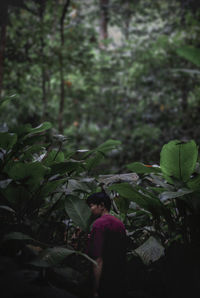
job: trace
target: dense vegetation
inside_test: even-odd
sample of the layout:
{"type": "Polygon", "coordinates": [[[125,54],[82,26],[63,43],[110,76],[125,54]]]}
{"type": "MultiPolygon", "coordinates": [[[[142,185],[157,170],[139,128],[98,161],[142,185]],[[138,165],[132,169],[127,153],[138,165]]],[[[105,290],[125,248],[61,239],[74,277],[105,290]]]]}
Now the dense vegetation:
{"type": "Polygon", "coordinates": [[[0,286],[6,297],[17,295],[49,297],[63,297],[73,295],[86,298],[90,293],[88,286],[89,270],[94,261],[86,255],[87,235],[91,228],[90,211],[84,201],[90,193],[103,189],[109,194],[112,200],[112,213],[124,222],[128,234],[127,269],[127,286],[130,297],[166,298],[194,296],[199,289],[200,206],[199,201],[200,184],[199,151],[200,135],[199,128],[199,78],[200,54],[198,37],[200,28],[198,2],[194,0],[151,1],[146,0],[132,1],[101,0],[70,1],[36,0],[10,0],[1,2],[0,71],[1,122],[0,131],[0,218],[1,222],[0,235],[1,281],[0,286]]]}
{"type": "Polygon", "coordinates": [[[55,131],[63,134],[71,139],[70,146],[76,149],[94,148],[110,138],[122,141],[122,149],[117,159],[117,169],[123,170],[124,165],[131,161],[158,162],[160,149],[166,142],[175,139],[195,139],[199,144],[199,76],[198,65],[194,65],[191,60],[184,59],[179,53],[187,46],[198,48],[199,24],[199,14],[197,1],[141,1],[95,1],[90,0],[82,1],[56,1],[50,0],[26,1],[8,1],[6,24],[6,32],[4,48],[2,99],[10,99],[1,110],[2,121],[12,127],[17,124],[30,123],[35,126],[44,121],[51,121],[55,131]],[[104,3],[103,9],[98,3],[104,3]]]}
{"type": "MultiPolygon", "coordinates": [[[[21,126],[15,131],[1,133],[1,174],[0,187],[1,203],[0,207],[1,223],[0,236],[1,246],[2,270],[4,278],[1,287],[13,297],[16,288],[8,289],[7,284],[17,277],[20,271],[27,270],[30,276],[30,280],[20,278],[19,293],[28,295],[33,290],[33,286],[30,282],[41,280],[44,288],[46,283],[68,291],[80,297],[88,297],[91,289],[86,286],[89,279],[89,267],[94,261],[86,255],[87,237],[91,227],[90,210],[85,202],[85,198],[91,193],[103,189],[110,194],[112,201],[112,213],[123,221],[127,229],[128,243],[127,257],[129,272],[127,276],[127,286],[130,294],[138,289],[133,279],[140,277],[142,281],[139,290],[144,290],[143,297],[164,297],[171,297],[172,292],[178,294],[172,283],[168,284],[166,279],[172,279],[173,272],[183,273],[187,281],[186,286],[182,286],[178,291],[182,296],[196,291],[198,286],[196,273],[199,269],[198,254],[200,242],[200,206],[199,202],[200,180],[200,173],[198,159],[198,147],[194,141],[185,142],[177,141],[172,141],[164,145],[161,151],[160,165],[149,166],[139,162],[132,163],[126,166],[133,173],[122,175],[92,175],[92,171],[100,163],[107,153],[115,149],[121,144],[117,141],[109,140],[94,150],[86,151],[80,150],[66,154],[61,150],[64,139],[58,140],[59,146],[55,147],[55,143],[41,142],[44,137],[43,133],[51,128],[50,122],[46,122],[39,126],[34,128],[29,125],[21,126]],[[133,274],[135,267],[134,261],[139,257],[147,268],[161,259],[166,257],[175,244],[175,255],[159,269],[153,270],[158,274],[160,269],[162,273],[157,282],[157,287],[147,286],[140,269],[133,274]],[[13,268],[5,257],[10,259],[17,263],[16,276],[9,275],[13,268]],[[172,263],[175,256],[177,264],[172,263]]],[[[180,276],[176,276],[176,280],[180,281],[180,276]]]]}

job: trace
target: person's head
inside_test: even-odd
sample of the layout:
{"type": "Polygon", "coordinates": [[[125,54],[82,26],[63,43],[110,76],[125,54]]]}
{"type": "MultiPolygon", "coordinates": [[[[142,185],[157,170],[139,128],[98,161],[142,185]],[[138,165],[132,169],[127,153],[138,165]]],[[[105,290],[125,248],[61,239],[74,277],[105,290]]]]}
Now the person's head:
{"type": "Polygon", "coordinates": [[[111,200],[109,196],[104,192],[98,192],[89,196],[86,201],[90,208],[93,215],[97,217],[102,215],[103,213],[108,212],[110,211],[111,207],[111,200]]]}

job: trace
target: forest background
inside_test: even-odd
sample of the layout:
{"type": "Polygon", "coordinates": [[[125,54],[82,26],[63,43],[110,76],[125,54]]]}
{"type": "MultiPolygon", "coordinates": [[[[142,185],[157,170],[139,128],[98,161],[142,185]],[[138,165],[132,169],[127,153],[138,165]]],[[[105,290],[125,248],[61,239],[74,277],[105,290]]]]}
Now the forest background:
{"type": "Polygon", "coordinates": [[[35,297],[60,297],[57,291],[63,289],[81,298],[87,297],[91,289],[87,283],[91,264],[95,262],[85,253],[88,234],[91,228],[90,210],[84,201],[90,193],[102,190],[108,192],[112,200],[112,213],[124,222],[127,232],[127,259],[128,263],[127,286],[129,297],[160,298],[195,297],[199,291],[200,263],[199,253],[200,241],[200,178],[199,147],[200,140],[199,119],[200,88],[199,83],[200,52],[199,48],[200,12],[198,1],[192,0],[130,0],[8,0],[0,2],[0,118],[0,200],[0,252],[1,274],[0,285],[1,293],[6,292],[8,297],[14,297],[15,293],[28,298],[34,289],[35,297]],[[27,269],[31,278],[26,279],[27,273],[27,269]]]}
{"type": "Polygon", "coordinates": [[[135,161],[157,164],[162,146],[172,139],[194,139],[198,145],[200,141],[199,118],[199,102],[200,98],[199,75],[199,56],[198,52],[200,31],[198,2],[193,0],[150,1],[90,0],[79,1],[67,0],[27,0],[10,0],[1,2],[0,86],[1,100],[1,131],[29,122],[33,127],[45,121],[53,123],[53,134],[62,134],[68,138],[66,150],[79,149],[92,149],[109,139],[121,140],[121,149],[112,152],[110,159],[110,172],[123,172],[125,164],[135,161]],[[191,59],[184,59],[184,49],[191,59]]]}

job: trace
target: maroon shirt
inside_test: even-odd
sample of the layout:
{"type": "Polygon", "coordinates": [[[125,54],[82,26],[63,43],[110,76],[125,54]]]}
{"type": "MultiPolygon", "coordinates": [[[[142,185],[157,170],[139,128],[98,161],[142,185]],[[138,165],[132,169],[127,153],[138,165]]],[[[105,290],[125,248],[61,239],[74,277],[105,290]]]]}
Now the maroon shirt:
{"type": "Polygon", "coordinates": [[[103,265],[102,274],[100,282],[100,287],[102,290],[117,291],[122,290],[124,282],[125,273],[126,255],[126,233],[124,225],[119,219],[109,214],[105,214],[96,220],[93,224],[89,239],[88,252],[89,256],[95,259],[102,257],[103,261],[103,265]]]}
{"type": "Polygon", "coordinates": [[[89,236],[89,243],[88,252],[91,257],[95,259],[99,257],[103,257],[103,252],[105,241],[108,239],[105,239],[107,231],[108,232],[112,234],[119,234],[119,238],[123,237],[126,233],[124,225],[119,219],[115,217],[110,214],[105,214],[96,220],[93,225],[92,228],[91,232],[89,236]]]}

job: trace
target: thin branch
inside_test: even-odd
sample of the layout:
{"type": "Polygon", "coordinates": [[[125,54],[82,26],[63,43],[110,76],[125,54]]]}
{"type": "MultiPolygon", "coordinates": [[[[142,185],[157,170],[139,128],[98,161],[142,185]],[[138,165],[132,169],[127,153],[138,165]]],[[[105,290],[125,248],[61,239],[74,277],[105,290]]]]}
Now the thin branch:
{"type": "Polygon", "coordinates": [[[70,0],[67,0],[65,4],[63,9],[61,18],[60,19],[60,25],[61,41],[63,45],[64,42],[64,35],[63,28],[65,16],[68,10],[70,2],[70,0]]]}

